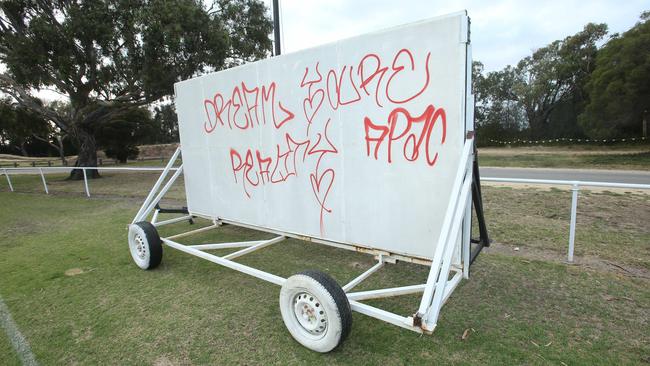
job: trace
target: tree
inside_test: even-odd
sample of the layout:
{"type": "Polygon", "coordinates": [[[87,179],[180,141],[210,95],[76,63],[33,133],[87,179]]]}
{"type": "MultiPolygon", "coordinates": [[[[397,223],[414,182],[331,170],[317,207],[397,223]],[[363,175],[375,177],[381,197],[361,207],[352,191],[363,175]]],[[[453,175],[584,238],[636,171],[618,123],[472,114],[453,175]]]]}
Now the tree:
{"type": "Polygon", "coordinates": [[[585,99],[584,86],[589,76],[595,67],[596,61],[597,47],[596,43],[607,34],[607,26],[603,24],[588,23],[580,33],[555,41],[545,47],[538,49],[531,55],[521,60],[516,67],[517,80],[513,87],[514,94],[523,107],[530,127],[531,138],[540,138],[548,135],[547,129],[550,115],[560,103],[573,98],[578,103],[585,99]]]}
{"type": "Polygon", "coordinates": [[[123,113],[117,114],[112,120],[97,126],[98,130],[95,133],[99,147],[103,148],[107,156],[116,159],[122,163],[126,163],[128,158],[132,159],[136,158],[139,152],[137,146],[142,141],[148,136],[155,134],[156,128],[151,117],[151,113],[146,108],[130,109],[123,113]]]}
{"type": "Polygon", "coordinates": [[[50,126],[41,116],[34,113],[13,103],[10,99],[6,98],[0,101],[0,139],[6,144],[13,148],[14,153],[19,153],[24,156],[30,156],[26,147],[28,143],[32,142],[34,138],[48,135],[50,130],[50,126]]]}
{"type": "Polygon", "coordinates": [[[174,104],[165,104],[156,107],[154,111],[154,123],[158,129],[158,134],[156,137],[156,141],[152,141],[152,143],[164,143],[179,142],[178,123],[178,118],[176,114],[174,104]]]}
{"type": "MultiPolygon", "coordinates": [[[[8,69],[0,75],[0,90],[12,96],[22,105],[56,125],[78,145],[79,151],[75,166],[95,166],[97,162],[97,125],[115,120],[115,116],[127,110],[146,105],[172,93],[173,83],[201,73],[267,56],[271,46],[268,35],[273,27],[260,0],[217,0],[207,9],[201,0],[102,0],[90,1],[8,0],[0,3],[0,60],[8,69]],[[69,98],[69,112],[64,114],[42,104],[31,92],[50,87],[69,98]]],[[[74,170],[70,177],[79,179],[83,176],[79,170],[74,170]]],[[[89,176],[99,176],[95,170],[89,176]]]]}
{"type": "Polygon", "coordinates": [[[488,144],[490,139],[507,139],[517,137],[525,126],[525,117],[522,106],[514,92],[514,85],[518,79],[515,69],[509,66],[500,71],[491,72],[483,77],[483,65],[479,62],[474,62],[473,73],[473,91],[475,99],[475,115],[478,143],[484,145],[488,144]]]}
{"type": "Polygon", "coordinates": [[[650,12],[644,12],[641,16],[641,20],[632,28],[620,36],[615,36],[606,43],[598,53],[596,60],[596,66],[586,87],[589,97],[589,102],[579,119],[581,124],[591,138],[604,138],[638,136],[642,133],[642,121],[646,112],[646,119],[650,110],[650,12]]]}

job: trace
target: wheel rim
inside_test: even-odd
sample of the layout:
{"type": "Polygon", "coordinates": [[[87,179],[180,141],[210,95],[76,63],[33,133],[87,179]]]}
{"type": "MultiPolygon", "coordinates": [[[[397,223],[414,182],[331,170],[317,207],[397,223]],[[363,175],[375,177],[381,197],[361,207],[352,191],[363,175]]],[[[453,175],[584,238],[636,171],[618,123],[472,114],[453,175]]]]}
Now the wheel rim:
{"type": "Polygon", "coordinates": [[[146,257],[147,253],[147,249],[143,239],[140,234],[135,234],[134,238],[136,255],[143,261],[146,257]]]}
{"type": "Polygon", "coordinates": [[[297,321],[306,332],[313,336],[323,336],[327,329],[328,324],[327,315],[320,301],[312,294],[308,292],[300,292],[294,296],[293,305],[294,314],[297,321]]]}
{"type": "Polygon", "coordinates": [[[129,234],[128,239],[131,255],[134,261],[139,267],[143,269],[147,269],[149,263],[149,259],[150,255],[148,243],[146,235],[141,228],[137,225],[131,225],[129,229],[129,234]]]}

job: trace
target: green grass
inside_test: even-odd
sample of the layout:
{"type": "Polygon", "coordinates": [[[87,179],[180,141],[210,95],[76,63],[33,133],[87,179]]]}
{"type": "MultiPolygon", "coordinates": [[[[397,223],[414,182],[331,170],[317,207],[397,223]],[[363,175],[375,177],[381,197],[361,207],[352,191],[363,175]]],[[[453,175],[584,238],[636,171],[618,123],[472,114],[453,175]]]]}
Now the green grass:
{"type": "MultiPolygon", "coordinates": [[[[576,256],[587,256],[615,262],[619,264],[644,268],[650,271],[650,226],[647,221],[650,216],[650,194],[627,194],[595,193],[584,190],[580,192],[578,203],[575,249],[576,256]]],[[[495,241],[511,248],[518,247],[522,250],[530,249],[553,253],[559,257],[566,256],[568,246],[571,192],[567,190],[552,189],[548,191],[532,189],[519,189],[504,187],[483,187],[484,206],[491,236],[495,241]]]]}
{"type": "MultiPolygon", "coordinates": [[[[646,362],[650,352],[647,310],[650,306],[649,281],[566,265],[490,253],[481,255],[472,269],[472,279],[463,282],[444,307],[438,327],[433,336],[422,336],[355,313],[352,336],[335,352],[324,355],[313,353],[291,339],[282,322],[277,304],[279,287],[165,247],[163,264],[154,271],[140,271],[131,261],[126,242],[126,226],[140,203],[129,199],[86,199],[80,196],[9,193],[0,193],[0,293],[41,364],[425,364],[636,364],[646,362]],[[66,270],[80,268],[84,273],[67,277],[66,270]],[[460,340],[465,329],[471,329],[467,340],[460,340]]],[[[240,258],[242,262],[286,277],[307,267],[326,270],[341,283],[351,279],[373,264],[371,256],[290,240],[240,258]]],[[[381,270],[359,289],[418,283],[427,277],[426,267],[401,263],[381,270]]],[[[196,236],[195,242],[245,240],[266,235],[226,225],[215,232],[196,236]]],[[[418,298],[414,295],[368,303],[407,315],[416,309],[418,298]]],[[[552,206],[548,195],[537,197],[538,214],[551,210],[550,219],[564,221],[565,212],[552,206]]],[[[494,219],[499,213],[488,211],[496,238],[512,235],[494,219]]],[[[503,204],[508,189],[485,189],[484,195],[503,204]]],[[[166,233],[177,230],[185,224],[165,228],[166,233]]],[[[647,263],[647,250],[636,254],[647,263]]],[[[13,360],[1,357],[0,363],[10,364],[13,360]]],[[[8,347],[0,341],[0,352],[8,347]]]]}
{"type": "Polygon", "coordinates": [[[19,359],[3,329],[0,326],[0,355],[2,355],[2,358],[0,358],[0,364],[5,365],[15,365],[17,366],[21,364],[19,359]]]}
{"type": "Polygon", "coordinates": [[[640,170],[650,170],[650,152],[623,154],[576,155],[569,152],[562,154],[537,154],[533,153],[519,154],[515,152],[505,156],[501,154],[479,153],[479,159],[482,166],[507,167],[550,168],[593,169],[617,169],[640,170]]]}
{"type": "MultiPolygon", "coordinates": [[[[89,189],[92,197],[113,196],[138,198],[145,197],[160,175],[160,172],[116,172],[102,171],[100,179],[88,179],[89,189]]],[[[66,180],[67,174],[54,173],[45,175],[49,192],[53,194],[62,193],[80,195],[85,195],[84,180],[74,181],[66,180]]],[[[40,175],[36,174],[9,174],[12,184],[16,192],[45,192],[40,175]]],[[[181,175],[165,197],[171,199],[184,199],[183,177],[181,175]]],[[[9,190],[6,180],[3,175],[0,179],[0,190],[9,190]]]]}

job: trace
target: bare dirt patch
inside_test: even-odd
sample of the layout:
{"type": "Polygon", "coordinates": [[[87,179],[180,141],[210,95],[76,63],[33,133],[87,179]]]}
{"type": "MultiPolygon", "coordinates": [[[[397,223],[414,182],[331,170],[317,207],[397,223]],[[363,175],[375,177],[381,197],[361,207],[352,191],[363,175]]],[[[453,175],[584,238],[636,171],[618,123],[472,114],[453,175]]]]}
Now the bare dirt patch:
{"type": "Polygon", "coordinates": [[[82,274],[86,272],[82,269],[80,268],[72,268],[67,270],[63,273],[67,276],[76,276],[82,274]]]}
{"type": "MultiPolygon", "coordinates": [[[[589,255],[583,256],[574,256],[574,260],[573,265],[600,272],[613,273],[620,275],[650,280],[650,270],[643,268],[634,266],[627,264],[623,264],[589,255]]],[[[505,245],[494,241],[489,247],[484,249],[486,254],[495,253],[526,259],[568,264],[566,253],[562,254],[555,251],[543,250],[539,248],[529,247],[515,247],[509,245],[505,245]]]]}

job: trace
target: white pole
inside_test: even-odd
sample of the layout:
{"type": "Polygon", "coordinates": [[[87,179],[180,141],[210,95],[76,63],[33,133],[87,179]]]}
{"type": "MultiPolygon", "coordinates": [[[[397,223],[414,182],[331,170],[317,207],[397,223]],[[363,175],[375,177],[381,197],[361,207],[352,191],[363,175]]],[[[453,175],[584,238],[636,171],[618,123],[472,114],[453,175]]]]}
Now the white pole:
{"type": "MultiPolygon", "coordinates": [[[[465,209],[466,211],[464,223],[461,252],[461,260],[463,271],[463,276],[465,279],[469,279],[469,273],[471,250],[471,238],[472,216],[472,196],[473,195],[469,194],[467,200],[467,205],[465,209]]],[[[471,185],[470,188],[471,191],[471,185]]]]}
{"type": "Polygon", "coordinates": [[[9,175],[6,169],[2,169],[4,170],[4,174],[7,180],[9,187],[12,193],[14,191],[11,180],[10,179],[9,175]]]}
{"type": "Polygon", "coordinates": [[[90,197],[89,189],[88,185],[86,169],[84,168],[82,168],[83,175],[84,177],[84,181],[85,189],[87,197],[90,197]]]}
{"type": "Polygon", "coordinates": [[[570,229],[569,243],[568,256],[568,262],[573,262],[574,256],[575,229],[576,227],[577,203],[578,198],[579,186],[578,182],[575,182],[572,187],[572,204],[571,208],[570,229]]]}
{"type": "Polygon", "coordinates": [[[49,191],[46,182],[43,172],[42,168],[39,168],[39,170],[42,180],[46,194],[49,194],[49,191]]]}
{"type": "Polygon", "coordinates": [[[151,201],[149,205],[146,209],[139,213],[139,216],[135,216],[133,223],[144,220],[155,207],[156,204],[158,203],[171,187],[175,181],[182,172],[183,164],[178,169],[167,182],[163,187],[156,197],[151,201]]]}
{"type": "MultiPolygon", "coordinates": [[[[417,315],[424,316],[427,312],[433,298],[434,286],[439,273],[443,255],[448,239],[449,231],[453,223],[452,221],[455,216],[459,198],[461,194],[461,188],[463,181],[467,174],[467,165],[472,152],[473,144],[473,140],[466,140],[461,157],[460,163],[452,187],[451,198],[448,204],[442,224],[442,228],[438,237],[433,258],[424,293],[421,300],[417,315]]],[[[472,180],[471,176],[466,179],[472,180]]],[[[465,202],[462,203],[464,208],[465,202]]]]}
{"type": "Polygon", "coordinates": [[[182,151],[179,146],[170,159],[156,182],[143,203],[133,220],[132,224],[139,220],[143,212],[149,205],[151,200],[157,192],[164,180],[167,176],[173,165],[182,151]]]}

